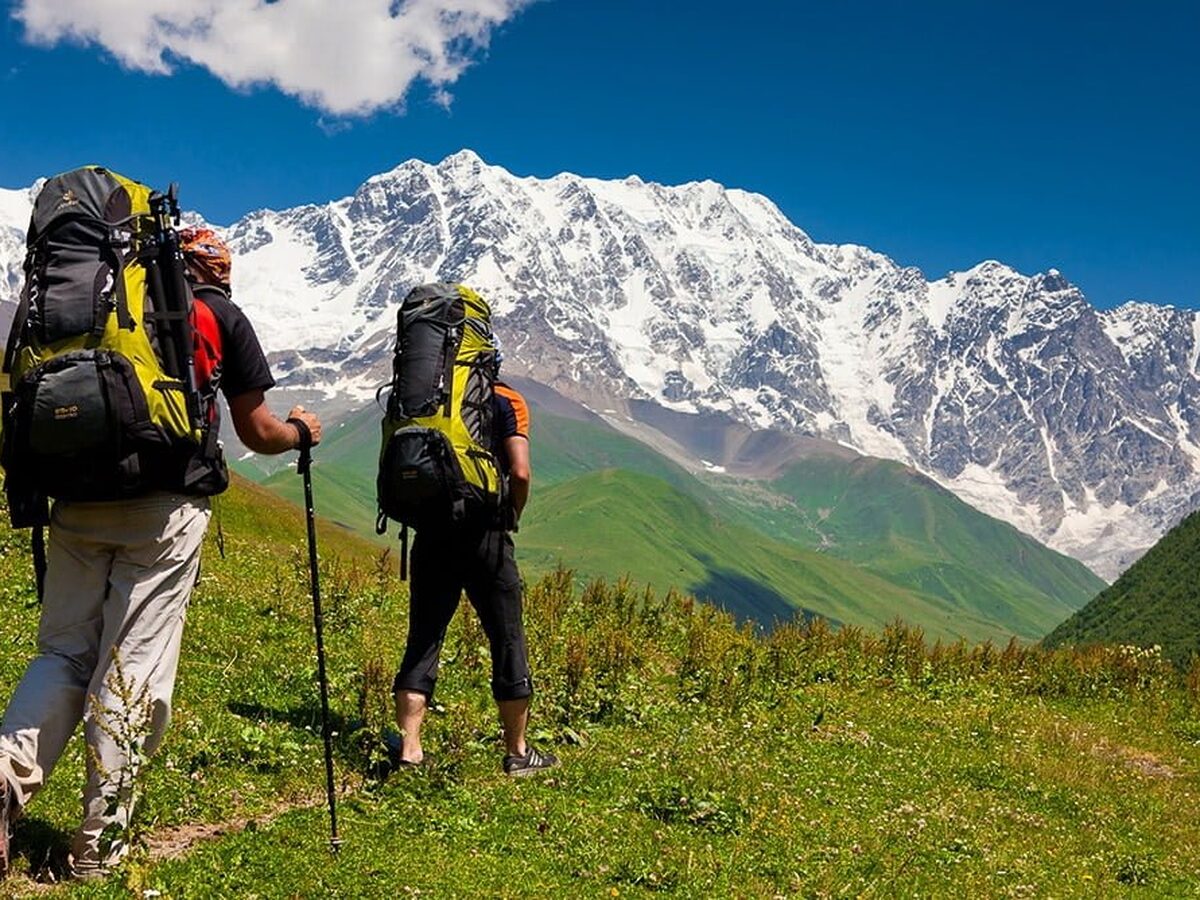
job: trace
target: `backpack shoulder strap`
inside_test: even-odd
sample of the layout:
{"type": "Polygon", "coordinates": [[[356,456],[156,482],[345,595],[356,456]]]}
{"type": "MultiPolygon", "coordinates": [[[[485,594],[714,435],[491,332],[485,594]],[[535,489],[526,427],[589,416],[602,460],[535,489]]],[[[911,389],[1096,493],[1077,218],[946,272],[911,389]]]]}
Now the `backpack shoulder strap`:
{"type": "Polygon", "coordinates": [[[10,374],[16,361],[16,355],[21,342],[24,338],[30,312],[30,285],[36,263],[35,256],[38,251],[31,222],[25,258],[23,264],[24,283],[19,296],[18,305],[12,321],[4,355],[2,371],[6,374],[10,374]]]}
{"type": "MultiPolygon", "coordinates": [[[[189,284],[189,304],[188,317],[193,346],[193,359],[192,383],[195,389],[203,423],[203,434],[198,457],[207,464],[198,466],[185,475],[185,486],[191,486],[195,481],[209,476],[214,468],[223,470],[225,466],[220,449],[217,398],[222,372],[222,338],[219,322],[211,304],[220,300],[228,300],[228,295],[218,287],[204,284],[189,284]]],[[[218,518],[218,547],[224,559],[223,535],[218,518]]]]}
{"type": "Polygon", "coordinates": [[[219,387],[223,349],[223,340],[219,321],[212,305],[213,301],[229,301],[229,295],[219,287],[202,284],[192,285],[192,326],[197,352],[195,360],[197,381],[202,394],[214,394],[219,387]]]}
{"type": "Polygon", "coordinates": [[[2,372],[7,375],[12,372],[15,359],[27,323],[29,311],[29,302],[27,293],[23,291],[11,325],[11,329],[8,338],[3,359],[2,372]]]}
{"type": "Polygon", "coordinates": [[[222,302],[230,302],[230,295],[220,288],[212,285],[192,285],[192,296],[193,326],[199,331],[199,336],[215,350],[220,351],[222,344],[222,340],[219,321],[213,307],[213,301],[222,302]]]}
{"type": "Polygon", "coordinates": [[[227,301],[231,301],[231,294],[227,291],[219,286],[205,283],[191,283],[190,286],[194,299],[204,299],[204,295],[219,298],[227,301]]]}

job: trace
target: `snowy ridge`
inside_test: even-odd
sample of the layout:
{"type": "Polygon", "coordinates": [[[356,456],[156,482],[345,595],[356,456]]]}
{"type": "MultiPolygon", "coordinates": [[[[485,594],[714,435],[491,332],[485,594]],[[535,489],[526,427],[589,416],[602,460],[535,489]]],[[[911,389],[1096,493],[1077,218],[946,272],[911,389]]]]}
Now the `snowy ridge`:
{"type": "MultiPolygon", "coordinates": [[[[493,302],[508,367],[594,405],[603,397],[647,399],[680,411],[721,410],[747,424],[813,434],[914,466],[977,506],[1113,577],[1200,500],[1200,320],[1194,312],[1134,302],[1101,314],[1057,271],[1026,276],[994,260],[934,281],[863,246],[817,244],[765,197],[706,181],[668,187],[632,177],[611,182],[564,173],[547,179],[517,177],[463,150],[435,165],[413,160],[368,180],[353,195],[328,204],[252,213],[224,231],[236,253],[234,294],[258,324],[282,385],[324,398],[332,411],[362,403],[373,394],[389,359],[396,304],[413,284],[434,279],[469,282],[493,302]]],[[[2,244],[23,192],[0,191],[0,272],[11,271],[17,248],[2,244]]],[[[14,284],[0,281],[0,305],[14,296],[14,284]]]]}
{"type": "Polygon", "coordinates": [[[0,189],[0,229],[15,229],[23,235],[27,229],[32,206],[33,189],[16,190],[0,189]]]}
{"type": "MultiPolygon", "coordinates": [[[[38,185],[34,188],[19,190],[0,189],[0,305],[18,294],[23,279],[22,269],[25,253],[25,238],[32,209],[32,198],[38,185]]],[[[12,313],[0,310],[0,328],[6,330],[12,313]]]]}

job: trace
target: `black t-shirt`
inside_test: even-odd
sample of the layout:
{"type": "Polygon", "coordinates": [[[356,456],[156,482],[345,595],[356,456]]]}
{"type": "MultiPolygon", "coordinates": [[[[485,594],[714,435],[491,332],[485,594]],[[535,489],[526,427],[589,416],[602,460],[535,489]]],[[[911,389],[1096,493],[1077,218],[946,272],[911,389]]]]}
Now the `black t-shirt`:
{"type": "Polygon", "coordinates": [[[253,390],[268,390],[276,384],[254,329],[244,312],[221,291],[199,287],[195,295],[212,310],[221,332],[221,371],[219,387],[227,400],[253,390]]]}

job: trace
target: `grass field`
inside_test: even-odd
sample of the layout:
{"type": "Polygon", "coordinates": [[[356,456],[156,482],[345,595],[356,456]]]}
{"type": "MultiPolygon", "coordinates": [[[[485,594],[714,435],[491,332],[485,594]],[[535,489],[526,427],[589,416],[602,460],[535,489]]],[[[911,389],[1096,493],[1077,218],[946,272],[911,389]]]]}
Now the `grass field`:
{"type": "MultiPolygon", "coordinates": [[[[53,885],[77,813],[83,750],[76,742],[16,829],[14,874],[0,888],[7,895],[106,897],[235,897],[812,896],[1193,896],[1200,892],[1200,671],[1183,677],[1153,652],[1118,648],[1047,652],[1018,645],[931,644],[905,626],[833,630],[820,620],[756,636],[713,608],[676,594],[652,595],[621,582],[581,588],[569,572],[555,572],[529,589],[526,606],[537,695],[532,733],[565,760],[562,769],[520,782],[500,774],[501,744],[487,685],[487,647],[471,616],[458,615],[446,642],[442,683],[425,739],[431,765],[381,777],[379,736],[388,723],[388,688],[404,637],[406,594],[378,549],[327,523],[321,532],[333,707],[339,724],[336,755],[343,847],[337,858],[329,853],[301,516],[259,488],[240,485],[222,505],[227,557],[220,560],[210,535],[201,584],[189,616],[174,720],[163,749],[149,767],[135,856],[105,883],[53,885]]],[[[35,620],[25,536],[0,527],[0,598],[9,614],[0,625],[0,682],[10,691],[33,648],[35,620]]]]}

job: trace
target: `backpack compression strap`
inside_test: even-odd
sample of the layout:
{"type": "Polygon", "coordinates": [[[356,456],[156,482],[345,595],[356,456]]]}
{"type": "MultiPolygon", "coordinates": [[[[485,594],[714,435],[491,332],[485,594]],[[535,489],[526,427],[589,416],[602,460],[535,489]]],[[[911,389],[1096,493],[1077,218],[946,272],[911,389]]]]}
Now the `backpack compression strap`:
{"type": "Polygon", "coordinates": [[[44,598],[44,587],[47,565],[45,542],[45,528],[41,524],[33,528],[31,545],[34,569],[37,597],[39,604],[44,598]]]}
{"type": "MultiPolygon", "coordinates": [[[[220,327],[209,303],[205,301],[204,294],[208,292],[228,299],[228,295],[218,287],[206,285],[193,285],[190,323],[194,343],[193,368],[201,419],[204,423],[199,455],[206,460],[216,460],[218,455],[219,435],[217,416],[217,393],[221,380],[223,351],[220,327]]],[[[202,468],[197,468],[185,482],[185,487],[189,487],[208,473],[202,468]]]]}
{"type": "Polygon", "coordinates": [[[400,535],[400,578],[402,582],[407,580],[408,574],[407,570],[408,566],[408,553],[409,549],[408,532],[408,528],[407,524],[402,524],[400,535]]]}

